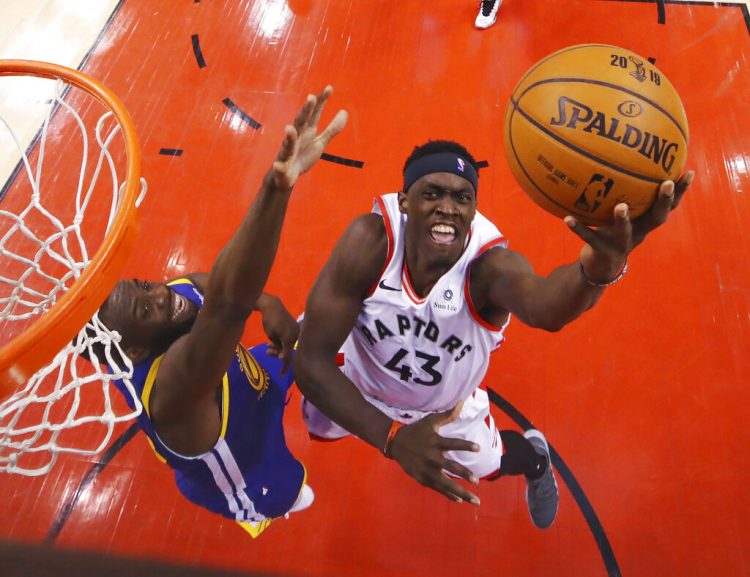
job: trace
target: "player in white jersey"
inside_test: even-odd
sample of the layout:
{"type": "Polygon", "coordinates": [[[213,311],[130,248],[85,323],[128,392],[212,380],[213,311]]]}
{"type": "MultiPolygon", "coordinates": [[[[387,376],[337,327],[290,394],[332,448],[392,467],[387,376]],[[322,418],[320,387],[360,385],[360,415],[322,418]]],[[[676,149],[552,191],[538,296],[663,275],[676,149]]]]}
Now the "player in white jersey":
{"type": "Polygon", "coordinates": [[[458,477],[476,484],[480,478],[525,474],[528,481],[527,500],[533,522],[540,528],[550,527],[557,513],[558,494],[546,440],[540,431],[498,431],[489,413],[488,395],[479,387],[489,365],[489,355],[500,343],[511,314],[531,326],[555,332],[596,304],[605,287],[620,278],[626,269],[627,255],[651,231],[665,222],[693,179],[692,172],[676,182],[662,182],[655,205],[646,215],[631,223],[625,203],[614,207],[614,225],[592,230],[571,217],[564,219],[570,229],[586,242],[576,262],[561,266],[545,277],[537,276],[525,257],[508,249],[496,227],[476,212],[478,177],[475,160],[463,146],[449,141],[433,141],[416,148],[405,164],[403,191],[379,198],[374,212],[356,218],[338,242],[309,295],[296,363],[297,381],[306,398],[302,410],[312,435],[331,439],[352,433],[392,457],[415,480],[457,501],[466,500],[478,505],[478,497],[450,477],[458,477]],[[343,346],[344,366],[338,371],[336,357],[343,346]]]}

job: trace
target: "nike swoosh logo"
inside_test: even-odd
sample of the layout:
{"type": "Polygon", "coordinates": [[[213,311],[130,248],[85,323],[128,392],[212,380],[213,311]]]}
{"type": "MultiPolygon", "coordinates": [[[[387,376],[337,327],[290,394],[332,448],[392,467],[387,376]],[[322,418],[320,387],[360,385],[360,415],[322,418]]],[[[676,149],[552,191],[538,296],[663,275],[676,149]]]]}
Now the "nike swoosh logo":
{"type": "Polygon", "coordinates": [[[401,289],[397,288],[394,288],[386,285],[384,280],[381,280],[378,286],[383,289],[392,291],[401,292],[401,289]]]}

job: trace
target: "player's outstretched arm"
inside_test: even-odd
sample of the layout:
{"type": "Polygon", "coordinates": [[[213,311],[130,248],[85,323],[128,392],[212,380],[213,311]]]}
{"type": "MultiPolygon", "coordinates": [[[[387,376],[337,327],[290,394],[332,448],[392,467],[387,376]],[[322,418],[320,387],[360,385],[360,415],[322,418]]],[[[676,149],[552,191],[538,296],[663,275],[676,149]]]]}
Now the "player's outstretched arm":
{"type": "Polygon", "coordinates": [[[152,397],[152,409],[157,421],[182,424],[190,421],[190,417],[200,414],[203,406],[212,403],[216,388],[228,366],[244,330],[245,322],[257,305],[274,259],[291,191],[299,176],[314,166],[332,138],[344,128],[347,118],[346,111],[339,111],[325,129],[318,133],[318,123],[332,89],[327,87],[319,95],[308,97],[293,123],[286,128],[280,149],[242,223],[216,259],[207,279],[204,305],[189,333],[176,341],[166,353],[159,372],[158,382],[152,397]]]}
{"type": "MultiPolygon", "coordinates": [[[[312,289],[308,298],[299,346],[295,360],[295,374],[298,385],[307,399],[331,419],[380,451],[384,449],[392,423],[391,419],[365,400],[357,388],[335,365],[336,354],[355,325],[357,316],[370,289],[374,286],[384,265],[387,251],[387,238],[381,216],[370,214],[356,219],[340,239],[312,289]]],[[[476,482],[469,470],[443,456],[443,452],[453,450],[479,450],[473,444],[463,440],[443,438],[437,432],[439,427],[457,416],[449,413],[434,414],[400,429],[391,444],[390,454],[408,474],[424,485],[440,492],[453,500],[464,500],[479,504],[477,497],[442,472],[447,470],[469,481],[476,482]]]]}
{"type": "Polygon", "coordinates": [[[606,286],[623,272],[629,254],[649,234],[668,220],[670,212],[678,206],[694,177],[691,171],[675,182],[666,181],[660,185],[657,199],[651,210],[636,220],[630,221],[627,204],[618,204],[614,210],[614,223],[610,226],[593,229],[568,216],[565,221],[569,228],[585,242],[577,261],[557,268],[545,277],[536,275],[528,261],[521,255],[510,250],[496,249],[484,254],[473,267],[470,288],[475,305],[481,314],[483,310],[495,315],[498,311],[511,313],[530,326],[552,331],[557,331],[595,305],[606,286]]]}

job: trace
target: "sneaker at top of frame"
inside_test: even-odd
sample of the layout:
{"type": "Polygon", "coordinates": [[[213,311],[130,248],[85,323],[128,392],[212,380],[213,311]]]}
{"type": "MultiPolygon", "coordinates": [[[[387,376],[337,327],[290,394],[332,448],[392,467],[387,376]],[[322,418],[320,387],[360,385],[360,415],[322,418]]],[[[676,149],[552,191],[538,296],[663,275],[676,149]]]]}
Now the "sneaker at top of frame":
{"type": "Polygon", "coordinates": [[[475,20],[475,26],[481,29],[485,29],[491,26],[496,22],[498,9],[502,3],[502,0],[482,0],[480,3],[480,7],[479,12],[475,20]]]}

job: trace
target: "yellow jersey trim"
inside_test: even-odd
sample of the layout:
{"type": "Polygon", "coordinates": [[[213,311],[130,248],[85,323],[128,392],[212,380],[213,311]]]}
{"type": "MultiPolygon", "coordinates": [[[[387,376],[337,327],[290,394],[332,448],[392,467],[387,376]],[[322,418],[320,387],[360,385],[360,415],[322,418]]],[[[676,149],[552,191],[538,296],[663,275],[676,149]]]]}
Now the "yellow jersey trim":
{"type": "Polygon", "coordinates": [[[268,519],[258,522],[244,522],[238,521],[237,524],[249,534],[254,539],[256,538],[272,523],[273,519],[268,519]]]}
{"type": "Polygon", "coordinates": [[[149,402],[156,376],[164,355],[161,355],[155,359],[148,372],[144,385],[143,391],[141,396],[142,404],[147,415],[150,417],[150,413],[149,402]]]}
{"type": "MultiPolygon", "coordinates": [[[[150,418],[150,410],[149,405],[150,397],[159,367],[163,358],[163,354],[155,359],[148,372],[141,397],[143,409],[150,418]]],[[[148,443],[159,461],[166,464],[166,460],[157,450],[151,439],[145,434],[148,443]]]]}
{"type": "Polygon", "coordinates": [[[221,417],[222,421],[221,425],[220,438],[225,438],[228,423],[229,403],[229,389],[228,374],[224,373],[222,380],[222,404],[221,417]]]}
{"type": "Polygon", "coordinates": [[[180,278],[174,280],[167,283],[166,282],[167,286],[183,285],[186,284],[194,285],[194,284],[190,279],[186,278],[180,278]]]}

